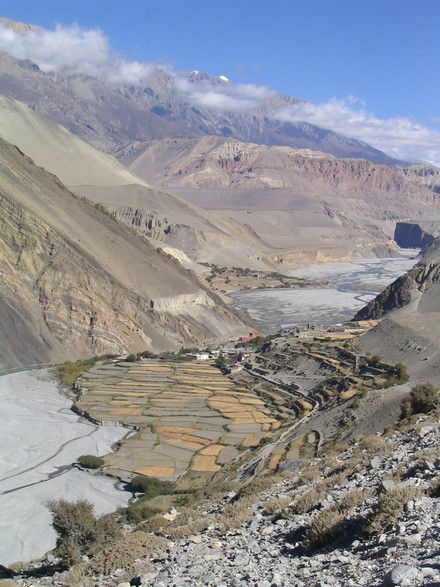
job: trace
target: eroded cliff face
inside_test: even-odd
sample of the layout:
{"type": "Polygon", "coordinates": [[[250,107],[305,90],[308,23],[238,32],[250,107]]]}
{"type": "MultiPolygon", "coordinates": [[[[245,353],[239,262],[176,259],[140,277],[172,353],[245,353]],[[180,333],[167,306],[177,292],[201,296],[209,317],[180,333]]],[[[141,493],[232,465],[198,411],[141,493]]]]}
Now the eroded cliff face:
{"type": "Polygon", "coordinates": [[[253,188],[265,188],[280,189],[297,187],[300,178],[340,191],[348,191],[358,193],[388,193],[397,196],[416,195],[423,200],[433,202],[438,200],[438,196],[422,182],[417,182],[413,176],[409,178],[387,166],[374,164],[369,161],[360,159],[338,159],[323,153],[305,149],[299,150],[294,148],[241,143],[231,139],[221,139],[217,137],[208,137],[197,140],[164,141],[152,143],[148,150],[136,161],[129,166],[142,176],[142,167],[145,166],[144,176],[153,175],[158,182],[157,171],[152,163],[160,161],[163,168],[160,185],[184,189],[253,188]]]}
{"type": "Polygon", "coordinates": [[[168,256],[158,252],[142,238],[86,201],[73,196],[55,177],[38,168],[16,148],[0,141],[0,305],[3,326],[0,336],[0,368],[14,367],[31,363],[74,359],[80,356],[146,349],[170,349],[182,344],[242,333],[244,327],[240,320],[198,283],[194,275],[184,270],[168,256]]]}

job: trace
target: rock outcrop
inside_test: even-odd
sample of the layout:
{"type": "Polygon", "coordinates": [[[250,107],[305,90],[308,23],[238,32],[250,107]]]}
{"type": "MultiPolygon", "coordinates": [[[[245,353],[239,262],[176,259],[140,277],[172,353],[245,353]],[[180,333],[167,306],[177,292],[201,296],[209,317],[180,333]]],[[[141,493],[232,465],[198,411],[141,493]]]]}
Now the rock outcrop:
{"type": "Polygon", "coordinates": [[[440,312],[440,297],[435,304],[436,294],[440,281],[440,238],[432,244],[426,255],[409,271],[395,281],[357,313],[353,320],[364,320],[377,319],[394,310],[405,306],[413,301],[414,309],[421,310],[427,303],[435,312],[440,312]],[[431,301],[427,302],[428,297],[431,301]]]}

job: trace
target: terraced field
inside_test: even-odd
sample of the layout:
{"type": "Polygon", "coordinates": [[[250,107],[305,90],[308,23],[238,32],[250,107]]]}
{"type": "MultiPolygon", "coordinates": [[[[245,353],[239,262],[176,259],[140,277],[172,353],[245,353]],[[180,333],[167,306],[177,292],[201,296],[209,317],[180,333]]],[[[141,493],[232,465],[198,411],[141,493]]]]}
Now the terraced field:
{"type": "Polygon", "coordinates": [[[137,431],[129,439],[125,440],[117,451],[106,457],[106,472],[121,476],[133,473],[173,480],[177,480],[187,472],[191,477],[209,478],[225,464],[236,458],[241,449],[257,446],[281,425],[264,402],[244,387],[237,386],[210,364],[203,362],[164,362],[156,360],[148,360],[138,363],[121,362],[109,365],[98,365],[82,376],[81,385],[83,392],[75,407],[103,424],[118,422],[135,427],[137,431]]]}

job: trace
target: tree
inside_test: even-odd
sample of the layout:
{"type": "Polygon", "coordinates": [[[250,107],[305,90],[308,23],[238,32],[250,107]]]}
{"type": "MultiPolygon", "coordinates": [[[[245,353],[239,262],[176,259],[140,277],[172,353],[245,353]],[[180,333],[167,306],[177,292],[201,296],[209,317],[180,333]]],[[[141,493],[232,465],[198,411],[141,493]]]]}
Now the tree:
{"type": "Polygon", "coordinates": [[[408,381],[409,377],[406,365],[397,362],[394,368],[395,370],[398,383],[403,383],[407,381],[408,381]]]}
{"type": "Polygon", "coordinates": [[[402,418],[408,417],[413,414],[428,413],[440,406],[440,393],[439,389],[429,382],[415,385],[411,390],[408,396],[401,402],[401,414],[402,418]]]}
{"type": "Polygon", "coordinates": [[[78,564],[84,555],[91,556],[112,542],[121,537],[121,530],[114,520],[109,516],[95,517],[92,504],[85,500],[71,502],[61,499],[59,500],[51,500],[48,504],[48,508],[52,515],[52,525],[57,534],[56,553],[67,566],[78,564]]]}

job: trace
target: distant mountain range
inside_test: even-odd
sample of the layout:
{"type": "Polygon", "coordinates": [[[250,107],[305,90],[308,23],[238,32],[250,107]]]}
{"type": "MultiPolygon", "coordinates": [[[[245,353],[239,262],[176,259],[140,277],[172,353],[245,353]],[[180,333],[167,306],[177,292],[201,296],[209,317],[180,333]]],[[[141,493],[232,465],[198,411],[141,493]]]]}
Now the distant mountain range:
{"type": "MultiPolygon", "coordinates": [[[[143,86],[116,86],[107,83],[103,80],[80,74],[46,74],[34,63],[28,60],[20,60],[0,51],[0,86],[2,94],[25,103],[36,111],[52,119],[100,150],[125,157],[128,150],[137,155],[141,153],[145,142],[167,138],[198,138],[208,135],[233,138],[239,141],[259,144],[289,146],[295,148],[317,150],[339,157],[362,158],[380,164],[395,165],[402,163],[361,141],[339,135],[331,131],[303,122],[285,122],[274,117],[275,112],[301,101],[296,98],[281,95],[269,98],[260,106],[242,111],[228,111],[194,105],[188,98],[187,93],[181,91],[175,76],[158,68],[143,86]]],[[[197,72],[185,75],[186,88],[196,87],[203,83],[203,89],[230,85],[229,81],[197,72]]]]}

